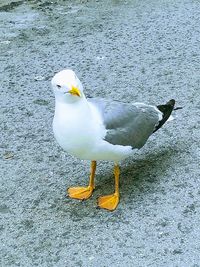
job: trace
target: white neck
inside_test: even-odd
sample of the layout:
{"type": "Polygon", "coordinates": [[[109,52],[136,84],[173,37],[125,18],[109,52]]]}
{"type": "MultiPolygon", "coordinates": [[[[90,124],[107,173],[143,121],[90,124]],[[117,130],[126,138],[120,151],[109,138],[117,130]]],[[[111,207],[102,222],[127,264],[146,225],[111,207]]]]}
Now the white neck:
{"type": "Polygon", "coordinates": [[[79,114],[79,116],[80,118],[82,113],[83,115],[85,111],[86,112],[88,113],[90,107],[85,96],[83,94],[82,97],[76,101],[72,103],[69,103],[65,101],[62,100],[64,99],[56,98],[55,101],[55,116],[71,116],[69,117],[76,115],[74,114],[79,114]]]}

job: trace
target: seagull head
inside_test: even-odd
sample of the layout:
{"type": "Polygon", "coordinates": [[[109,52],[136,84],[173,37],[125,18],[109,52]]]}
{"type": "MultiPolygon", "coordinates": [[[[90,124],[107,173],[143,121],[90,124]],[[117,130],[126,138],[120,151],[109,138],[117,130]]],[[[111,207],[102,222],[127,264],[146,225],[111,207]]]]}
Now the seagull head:
{"type": "Polygon", "coordinates": [[[66,69],[59,72],[53,77],[51,82],[55,96],[56,99],[67,103],[72,103],[78,101],[80,101],[84,96],[83,92],[83,88],[82,84],[76,75],[75,72],[69,69],[66,69]]]}

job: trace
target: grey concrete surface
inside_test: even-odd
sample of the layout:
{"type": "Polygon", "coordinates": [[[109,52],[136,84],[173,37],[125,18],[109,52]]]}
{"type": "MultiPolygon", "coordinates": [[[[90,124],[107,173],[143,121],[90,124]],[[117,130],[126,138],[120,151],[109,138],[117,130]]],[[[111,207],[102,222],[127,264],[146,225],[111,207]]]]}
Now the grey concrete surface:
{"type": "Polygon", "coordinates": [[[144,267],[148,266],[169,267],[196,267],[200,266],[200,122],[200,2],[189,0],[76,1],[3,1],[0,8],[0,41],[1,145],[0,232],[0,266],[42,266],[91,267],[123,266],[144,267]],[[98,162],[96,182],[96,190],[92,198],[84,202],[77,201],[66,198],[66,188],[72,185],[87,184],[89,172],[89,162],[79,160],[68,155],[60,149],[53,138],[51,125],[54,109],[54,98],[50,86],[50,80],[54,73],[64,68],[73,68],[83,82],[87,96],[103,96],[126,101],[141,101],[154,104],[164,103],[171,98],[176,98],[177,105],[185,108],[174,113],[175,120],[167,124],[152,137],[142,150],[136,151],[134,156],[121,163],[121,202],[117,210],[113,213],[96,209],[96,197],[113,191],[112,163],[98,162]]]}

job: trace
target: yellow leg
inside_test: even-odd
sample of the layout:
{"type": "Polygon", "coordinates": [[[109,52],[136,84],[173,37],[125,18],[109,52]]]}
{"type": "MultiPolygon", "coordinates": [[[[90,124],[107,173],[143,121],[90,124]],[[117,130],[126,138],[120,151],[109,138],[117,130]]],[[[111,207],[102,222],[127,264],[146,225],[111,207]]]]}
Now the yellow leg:
{"type": "Polygon", "coordinates": [[[91,164],[91,172],[89,181],[89,185],[86,187],[72,187],[68,189],[68,191],[69,197],[82,200],[88,199],[92,194],[93,191],[95,187],[94,182],[96,167],[96,161],[92,161],[91,164]]]}
{"type": "Polygon", "coordinates": [[[98,198],[98,207],[106,209],[111,211],[115,210],[119,202],[119,179],[120,171],[119,166],[117,163],[114,168],[115,184],[115,190],[114,194],[109,195],[105,196],[102,196],[98,198]]]}

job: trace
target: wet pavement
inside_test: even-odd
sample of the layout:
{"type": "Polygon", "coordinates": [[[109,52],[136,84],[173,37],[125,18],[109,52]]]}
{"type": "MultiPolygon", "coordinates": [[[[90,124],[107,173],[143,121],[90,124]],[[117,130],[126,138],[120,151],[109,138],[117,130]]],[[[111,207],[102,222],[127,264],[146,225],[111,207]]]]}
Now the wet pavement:
{"type": "Polygon", "coordinates": [[[1,147],[0,230],[0,266],[42,266],[91,267],[124,266],[144,267],[148,266],[169,267],[196,267],[200,266],[200,126],[200,1],[190,0],[83,1],[46,1],[4,1],[0,5],[0,40],[1,130],[1,147]],[[174,121],[168,123],[149,139],[148,143],[132,157],[121,163],[121,201],[117,210],[112,213],[96,209],[96,197],[112,192],[113,187],[112,163],[98,162],[96,182],[96,190],[92,198],[83,202],[66,198],[66,188],[72,185],[87,184],[90,162],[81,161],[66,154],[55,142],[52,132],[52,121],[54,109],[54,99],[50,84],[51,77],[58,71],[65,68],[73,68],[83,83],[87,96],[103,96],[130,102],[145,102],[155,104],[162,104],[172,98],[176,99],[177,105],[185,108],[174,112],[174,121]]]}

